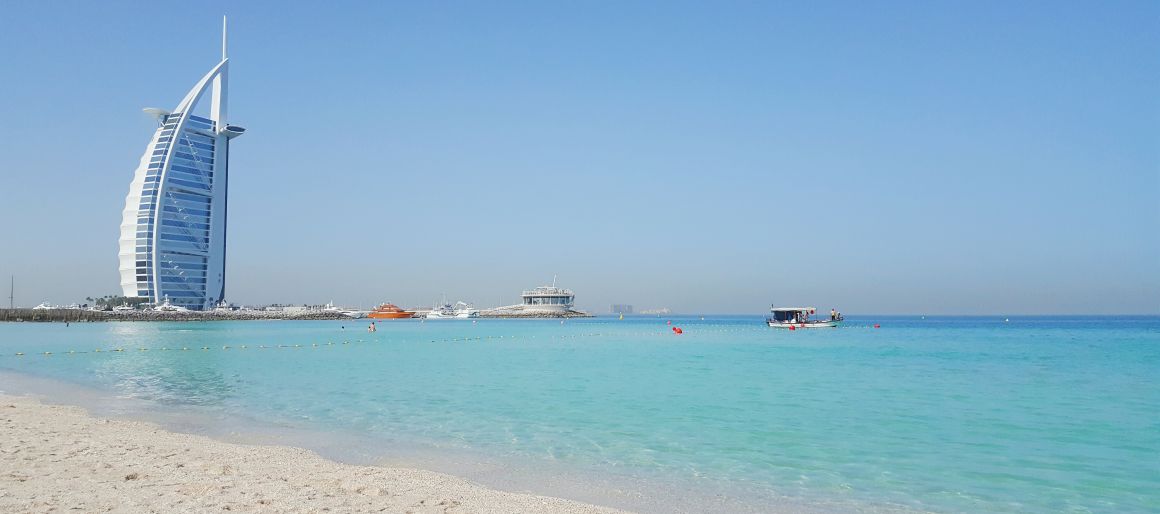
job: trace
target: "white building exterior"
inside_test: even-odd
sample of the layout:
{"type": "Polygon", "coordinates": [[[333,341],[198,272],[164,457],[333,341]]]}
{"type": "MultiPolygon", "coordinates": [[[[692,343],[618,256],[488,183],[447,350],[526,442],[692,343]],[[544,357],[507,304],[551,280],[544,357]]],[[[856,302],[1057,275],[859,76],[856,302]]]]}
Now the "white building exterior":
{"type": "Polygon", "coordinates": [[[229,61],[226,56],[225,22],[223,18],[222,59],[190,90],[173,111],[145,109],[158,119],[159,124],[133,176],[125,204],[119,242],[119,268],[123,293],[127,297],[147,297],[157,304],[168,298],[172,305],[198,310],[210,309],[224,299],[229,141],[245,130],[227,123],[227,85],[229,61]],[[206,115],[196,115],[199,109],[207,108],[206,115]]]}
{"type": "Polygon", "coordinates": [[[554,285],[537,287],[522,293],[522,304],[518,306],[524,312],[562,313],[573,310],[575,296],[572,290],[557,287],[554,285]]]}

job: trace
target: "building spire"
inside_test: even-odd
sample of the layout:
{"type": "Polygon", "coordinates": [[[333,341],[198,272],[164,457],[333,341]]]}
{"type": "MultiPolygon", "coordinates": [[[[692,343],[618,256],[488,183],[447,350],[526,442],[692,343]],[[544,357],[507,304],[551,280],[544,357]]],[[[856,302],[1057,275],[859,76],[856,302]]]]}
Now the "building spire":
{"type": "Polygon", "coordinates": [[[227,59],[227,19],[225,15],[223,15],[222,41],[222,59],[223,61],[227,59]]]}

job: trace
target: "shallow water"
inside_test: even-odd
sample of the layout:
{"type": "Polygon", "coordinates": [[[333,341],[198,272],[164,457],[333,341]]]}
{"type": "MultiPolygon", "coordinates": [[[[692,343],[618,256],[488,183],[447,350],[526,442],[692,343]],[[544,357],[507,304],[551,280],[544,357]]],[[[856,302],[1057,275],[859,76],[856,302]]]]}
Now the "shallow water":
{"type": "Polygon", "coordinates": [[[278,322],[0,324],[0,370],[9,372],[0,387],[19,393],[39,388],[51,400],[160,421],[168,426],[248,442],[276,442],[311,447],[332,458],[359,463],[401,463],[456,473],[488,484],[644,510],[738,511],[789,510],[843,511],[926,510],[941,512],[1157,512],[1160,502],[1160,317],[1096,320],[1076,318],[863,318],[839,329],[787,332],[763,327],[760,317],[671,318],[685,333],[674,336],[664,319],[638,317],[625,319],[430,321],[381,322],[376,333],[365,332],[366,322],[278,322]],[[32,376],[94,392],[77,395],[62,387],[46,392],[32,376]]]}

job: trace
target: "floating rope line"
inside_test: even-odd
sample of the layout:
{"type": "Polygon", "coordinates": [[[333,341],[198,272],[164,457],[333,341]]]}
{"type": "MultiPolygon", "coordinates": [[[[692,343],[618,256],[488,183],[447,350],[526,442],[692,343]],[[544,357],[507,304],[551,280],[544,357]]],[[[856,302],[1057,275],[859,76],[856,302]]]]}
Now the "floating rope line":
{"type": "MultiPolygon", "coordinates": [[[[203,352],[220,351],[299,349],[306,348],[316,349],[321,348],[341,347],[369,343],[407,343],[408,339],[394,340],[377,338],[370,340],[348,340],[338,343],[331,341],[323,343],[263,345],[224,345],[219,348],[207,346],[155,347],[137,347],[137,352],[187,352],[195,349],[203,352]]],[[[651,331],[622,332],[610,333],[599,332],[575,334],[557,334],[547,335],[542,339],[556,339],[560,340],[605,337],[636,337],[659,336],[673,337],[673,333],[667,330],[651,331]]],[[[497,340],[541,339],[539,335],[489,335],[479,336],[457,337],[425,340],[431,343],[443,343],[497,340]]],[[[686,337],[698,334],[749,333],[761,332],[775,333],[764,326],[760,327],[728,328],[698,328],[694,331],[681,334],[686,337]]],[[[77,350],[70,349],[59,353],[68,355],[110,353],[129,353],[123,346],[105,349],[96,348],[91,351],[77,350]]],[[[23,352],[0,354],[0,356],[25,357],[31,354],[23,352]]],[[[54,351],[34,352],[46,357],[56,355],[54,351]]],[[[840,328],[871,328],[868,326],[850,326],[840,328]]]]}
{"type": "MultiPolygon", "coordinates": [[[[340,343],[330,341],[323,343],[297,344],[259,345],[255,349],[285,349],[322,348],[367,343],[387,343],[393,341],[376,339],[368,341],[360,339],[353,341],[347,340],[340,343]]],[[[132,349],[123,347],[104,348],[96,348],[90,351],[72,349],[65,351],[50,351],[36,352],[43,356],[52,356],[58,354],[76,355],[81,354],[114,353],[127,353],[132,349]]],[[[186,346],[178,347],[137,347],[136,352],[167,352],[176,351],[187,352],[193,350],[199,350],[206,352],[219,349],[207,345],[195,347],[186,346]]],[[[473,337],[460,337],[429,340],[436,343],[481,341],[486,338],[480,335],[473,337]]],[[[251,349],[250,345],[224,345],[219,348],[222,351],[251,349]]],[[[561,336],[561,338],[570,337],[598,336],[603,335],[598,333],[561,336]]],[[[487,336],[486,339],[496,339],[503,338],[516,339],[521,336],[487,336]]],[[[30,354],[23,352],[15,352],[7,355],[15,357],[23,357],[30,354]]],[[[405,343],[406,339],[397,341],[405,343]]]]}

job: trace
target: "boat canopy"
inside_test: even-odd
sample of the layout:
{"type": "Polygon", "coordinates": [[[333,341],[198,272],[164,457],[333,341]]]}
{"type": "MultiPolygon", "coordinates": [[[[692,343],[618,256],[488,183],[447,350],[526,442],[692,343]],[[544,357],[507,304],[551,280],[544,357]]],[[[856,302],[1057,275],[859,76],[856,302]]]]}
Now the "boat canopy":
{"type": "Polygon", "coordinates": [[[817,311],[811,307],[796,307],[794,308],[771,308],[772,317],[772,321],[782,322],[799,323],[805,322],[809,320],[810,315],[817,311]]]}

